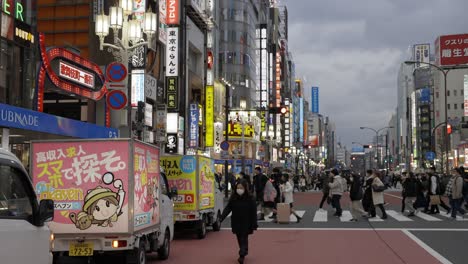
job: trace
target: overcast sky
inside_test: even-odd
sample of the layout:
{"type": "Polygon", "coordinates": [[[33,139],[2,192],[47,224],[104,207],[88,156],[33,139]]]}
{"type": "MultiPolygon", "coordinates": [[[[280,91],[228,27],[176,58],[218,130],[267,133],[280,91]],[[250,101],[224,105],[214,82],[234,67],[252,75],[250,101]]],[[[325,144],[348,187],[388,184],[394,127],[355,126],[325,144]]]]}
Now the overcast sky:
{"type": "Polygon", "coordinates": [[[279,4],[287,6],[289,14],[289,47],[296,65],[296,76],[305,79],[306,90],[313,86],[320,87],[320,113],[330,117],[336,126],[338,140],[350,147],[353,141],[365,143],[372,141],[372,132],[359,130],[360,126],[372,127],[376,129],[387,126],[393,112],[395,112],[397,101],[397,73],[401,63],[408,57],[408,49],[412,44],[430,43],[432,54],[434,40],[440,35],[463,33],[468,33],[468,0],[327,0],[323,1],[301,0],[281,0],[279,4]]]}

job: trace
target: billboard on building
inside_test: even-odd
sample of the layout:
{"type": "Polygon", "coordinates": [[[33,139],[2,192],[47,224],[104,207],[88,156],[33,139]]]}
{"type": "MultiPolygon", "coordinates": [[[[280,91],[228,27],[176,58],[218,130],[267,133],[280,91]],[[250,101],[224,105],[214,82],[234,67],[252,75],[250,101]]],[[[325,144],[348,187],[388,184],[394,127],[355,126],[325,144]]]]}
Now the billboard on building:
{"type": "Polygon", "coordinates": [[[425,62],[421,64],[419,63],[415,64],[415,68],[424,68],[429,67],[429,64],[425,64],[430,62],[430,44],[417,44],[413,46],[413,57],[414,61],[423,62],[425,62]]]}
{"type": "Polygon", "coordinates": [[[438,37],[435,43],[435,47],[436,63],[441,66],[450,66],[468,63],[468,34],[459,34],[455,35],[447,35],[438,37]]]}
{"type": "Polygon", "coordinates": [[[468,116],[468,75],[464,75],[464,116],[468,116]]]}
{"type": "Polygon", "coordinates": [[[300,101],[299,112],[300,117],[299,128],[299,141],[302,143],[304,140],[304,100],[305,99],[301,98],[298,100],[300,101]]]}
{"type": "Polygon", "coordinates": [[[180,21],[179,8],[179,1],[181,0],[167,0],[166,5],[167,14],[166,15],[166,24],[169,25],[179,25],[180,21]]]}
{"type": "Polygon", "coordinates": [[[312,113],[319,113],[319,87],[312,87],[312,92],[311,105],[311,109],[312,113]]]}

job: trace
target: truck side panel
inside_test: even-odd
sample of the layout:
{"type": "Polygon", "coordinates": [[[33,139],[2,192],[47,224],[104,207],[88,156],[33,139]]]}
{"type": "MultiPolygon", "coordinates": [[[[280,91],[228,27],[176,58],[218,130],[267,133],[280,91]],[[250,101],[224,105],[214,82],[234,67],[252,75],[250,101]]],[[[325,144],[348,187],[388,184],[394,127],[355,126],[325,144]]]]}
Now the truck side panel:
{"type": "Polygon", "coordinates": [[[53,199],[55,203],[55,210],[54,221],[50,223],[51,230],[57,234],[106,233],[129,233],[129,201],[128,196],[132,194],[129,188],[129,141],[120,140],[110,141],[70,141],[36,142],[31,143],[31,168],[34,186],[39,199],[53,199]]]}
{"type": "Polygon", "coordinates": [[[201,210],[214,208],[215,204],[215,200],[214,196],[215,192],[215,173],[214,160],[204,157],[198,157],[198,177],[200,192],[199,190],[200,208],[201,210]]]}
{"type": "Polygon", "coordinates": [[[197,163],[196,156],[161,156],[161,167],[163,168],[168,180],[170,188],[176,187],[178,191],[178,196],[173,198],[174,204],[174,211],[198,211],[197,186],[197,179],[196,175],[197,171],[197,163]]]}
{"type": "Polygon", "coordinates": [[[135,232],[136,231],[159,224],[160,224],[160,205],[159,188],[160,180],[159,157],[159,149],[139,142],[134,142],[133,147],[133,172],[135,184],[134,185],[134,216],[133,223],[135,232]]]}

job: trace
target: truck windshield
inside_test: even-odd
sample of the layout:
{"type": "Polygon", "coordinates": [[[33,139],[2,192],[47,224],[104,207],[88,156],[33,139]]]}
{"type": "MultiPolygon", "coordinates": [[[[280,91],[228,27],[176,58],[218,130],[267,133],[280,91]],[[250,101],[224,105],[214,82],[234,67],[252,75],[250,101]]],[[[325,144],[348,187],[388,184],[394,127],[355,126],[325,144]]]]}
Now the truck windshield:
{"type": "Polygon", "coordinates": [[[0,164],[0,218],[13,219],[21,219],[30,220],[32,217],[32,207],[30,198],[24,186],[25,182],[24,176],[22,172],[15,168],[4,164],[0,164]]]}

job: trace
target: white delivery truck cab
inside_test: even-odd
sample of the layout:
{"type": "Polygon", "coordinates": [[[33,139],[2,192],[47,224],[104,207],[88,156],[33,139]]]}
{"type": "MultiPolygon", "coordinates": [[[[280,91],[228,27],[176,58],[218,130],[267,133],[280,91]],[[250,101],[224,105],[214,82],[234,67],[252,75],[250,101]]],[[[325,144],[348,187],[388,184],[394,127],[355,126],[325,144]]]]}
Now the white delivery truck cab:
{"type": "Polygon", "coordinates": [[[223,207],[224,197],[222,191],[215,178],[214,160],[210,158],[202,156],[179,155],[161,156],[161,165],[164,169],[171,187],[177,189],[178,195],[173,197],[174,205],[174,215],[176,222],[176,231],[184,231],[188,230],[195,231],[199,239],[205,238],[207,231],[207,226],[212,226],[213,231],[219,231],[221,227],[220,218],[223,207]]]}
{"type": "Polygon", "coordinates": [[[54,212],[54,205],[52,200],[43,199],[39,205],[31,181],[25,169],[17,157],[9,151],[0,148],[0,263],[52,263],[52,255],[50,250],[51,240],[53,237],[49,229],[44,223],[47,221],[52,220],[54,212]]]}
{"type": "Polygon", "coordinates": [[[35,190],[39,199],[52,199],[55,204],[54,220],[49,225],[56,238],[52,246],[54,263],[75,263],[80,260],[91,263],[97,257],[111,255],[121,256],[128,263],[146,264],[146,253],[157,252],[160,259],[169,258],[170,246],[174,232],[173,207],[172,196],[176,194],[176,190],[169,190],[168,181],[160,171],[159,147],[130,139],[92,139],[83,140],[32,141],[31,146],[31,168],[35,190]]]}

